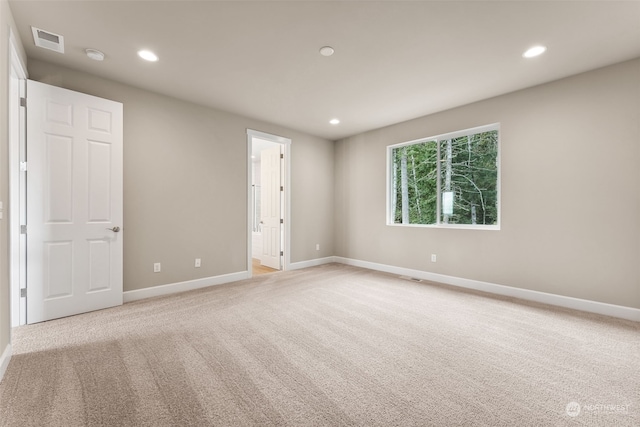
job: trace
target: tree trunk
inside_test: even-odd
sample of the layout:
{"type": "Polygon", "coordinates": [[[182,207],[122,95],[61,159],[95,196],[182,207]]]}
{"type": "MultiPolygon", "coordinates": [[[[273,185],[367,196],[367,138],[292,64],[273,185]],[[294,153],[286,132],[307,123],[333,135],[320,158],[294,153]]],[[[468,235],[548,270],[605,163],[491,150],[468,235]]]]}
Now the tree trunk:
{"type": "Polygon", "coordinates": [[[404,146],[401,151],[401,189],[401,194],[402,224],[409,224],[409,207],[408,184],[407,161],[407,150],[404,146]]]}
{"type": "MultiPolygon", "coordinates": [[[[452,165],[452,139],[447,139],[446,142],[446,152],[445,175],[444,192],[451,192],[452,165]]],[[[445,213],[443,216],[443,223],[449,223],[450,215],[445,213]]]]}
{"type": "Polygon", "coordinates": [[[415,158],[412,154],[411,157],[412,177],[413,181],[415,194],[415,200],[418,217],[421,220],[418,222],[422,223],[421,211],[420,202],[420,193],[417,181],[415,161],[415,158]]]}

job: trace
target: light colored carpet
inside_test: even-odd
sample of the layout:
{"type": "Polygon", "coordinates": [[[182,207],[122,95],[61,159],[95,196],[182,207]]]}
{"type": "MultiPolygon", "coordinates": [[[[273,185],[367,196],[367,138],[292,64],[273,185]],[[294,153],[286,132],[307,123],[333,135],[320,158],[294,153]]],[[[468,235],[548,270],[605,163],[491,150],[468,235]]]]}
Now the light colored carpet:
{"type": "Polygon", "coordinates": [[[640,327],[637,323],[486,296],[337,264],[256,277],[247,281],[133,303],[124,306],[15,329],[14,354],[0,388],[0,426],[270,426],[560,426],[565,425],[640,426],[640,327]],[[566,413],[569,402],[580,404],[580,413],[573,418],[566,413]]]}

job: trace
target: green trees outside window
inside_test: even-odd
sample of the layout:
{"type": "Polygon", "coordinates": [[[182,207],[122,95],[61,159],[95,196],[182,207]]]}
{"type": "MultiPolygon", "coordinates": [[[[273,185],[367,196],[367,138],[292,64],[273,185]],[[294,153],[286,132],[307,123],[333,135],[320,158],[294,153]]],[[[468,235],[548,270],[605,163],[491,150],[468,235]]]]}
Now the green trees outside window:
{"type": "Polygon", "coordinates": [[[396,224],[431,224],[498,225],[498,132],[497,125],[465,131],[390,147],[391,174],[390,213],[390,222],[396,224]]]}

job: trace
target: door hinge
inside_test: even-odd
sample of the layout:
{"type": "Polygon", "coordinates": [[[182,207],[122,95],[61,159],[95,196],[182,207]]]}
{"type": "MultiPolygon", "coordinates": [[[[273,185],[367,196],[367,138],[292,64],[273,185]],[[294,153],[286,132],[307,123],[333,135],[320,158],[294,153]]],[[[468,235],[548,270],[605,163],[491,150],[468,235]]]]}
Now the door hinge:
{"type": "Polygon", "coordinates": [[[27,225],[20,225],[20,234],[27,234],[27,225]]]}
{"type": "Polygon", "coordinates": [[[20,107],[25,107],[27,106],[27,102],[26,98],[22,97],[20,99],[20,107]]]}
{"type": "Polygon", "coordinates": [[[284,220],[282,219],[280,219],[280,224],[283,224],[284,222],[284,220]]]}
{"type": "Polygon", "coordinates": [[[27,162],[20,162],[20,171],[22,172],[26,172],[27,170],[27,162]]]}
{"type": "Polygon", "coordinates": [[[280,186],[280,191],[284,191],[284,187],[282,186],[280,186]]]}
{"type": "Polygon", "coordinates": [[[280,159],[284,159],[284,154],[281,153],[280,155],[280,159]]]}
{"type": "Polygon", "coordinates": [[[27,297],[27,288],[21,288],[20,291],[20,297],[22,298],[27,297]]]}
{"type": "Polygon", "coordinates": [[[283,251],[280,251],[280,256],[283,256],[284,255],[283,251]]]}

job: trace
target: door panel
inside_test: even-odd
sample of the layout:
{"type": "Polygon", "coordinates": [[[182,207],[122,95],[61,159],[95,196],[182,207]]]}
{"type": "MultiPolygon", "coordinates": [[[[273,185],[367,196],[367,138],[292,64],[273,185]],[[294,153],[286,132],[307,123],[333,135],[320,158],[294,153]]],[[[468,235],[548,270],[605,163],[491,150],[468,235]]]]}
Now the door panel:
{"type": "Polygon", "coordinates": [[[48,299],[73,296],[73,276],[72,272],[73,260],[73,241],[59,241],[57,242],[44,242],[44,272],[45,299],[48,299]]]}
{"type": "Polygon", "coordinates": [[[110,221],[111,213],[111,193],[110,184],[112,180],[111,176],[111,144],[107,144],[95,141],[88,141],[88,177],[89,213],[88,222],[106,222],[110,221]]]}
{"type": "Polygon", "coordinates": [[[122,264],[123,234],[112,231],[113,227],[122,227],[122,104],[28,80],[28,125],[27,246],[27,323],[33,323],[122,304],[122,264]]]}
{"type": "Polygon", "coordinates": [[[111,250],[111,243],[103,240],[91,240],[89,243],[89,291],[96,291],[107,290],[111,288],[110,271],[111,262],[110,258],[111,250]]]}
{"type": "Polygon", "coordinates": [[[47,179],[44,183],[45,191],[45,196],[44,205],[47,223],[68,223],[72,222],[73,200],[72,177],[73,165],[73,139],[69,137],[49,134],[45,136],[45,146],[44,167],[47,179]]]}
{"type": "Polygon", "coordinates": [[[279,270],[281,267],[281,226],[280,222],[281,216],[281,168],[280,163],[281,145],[277,144],[275,147],[261,151],[261,214],[263,245],[263,250],[261,256],[261,264],[279,270]]]}

